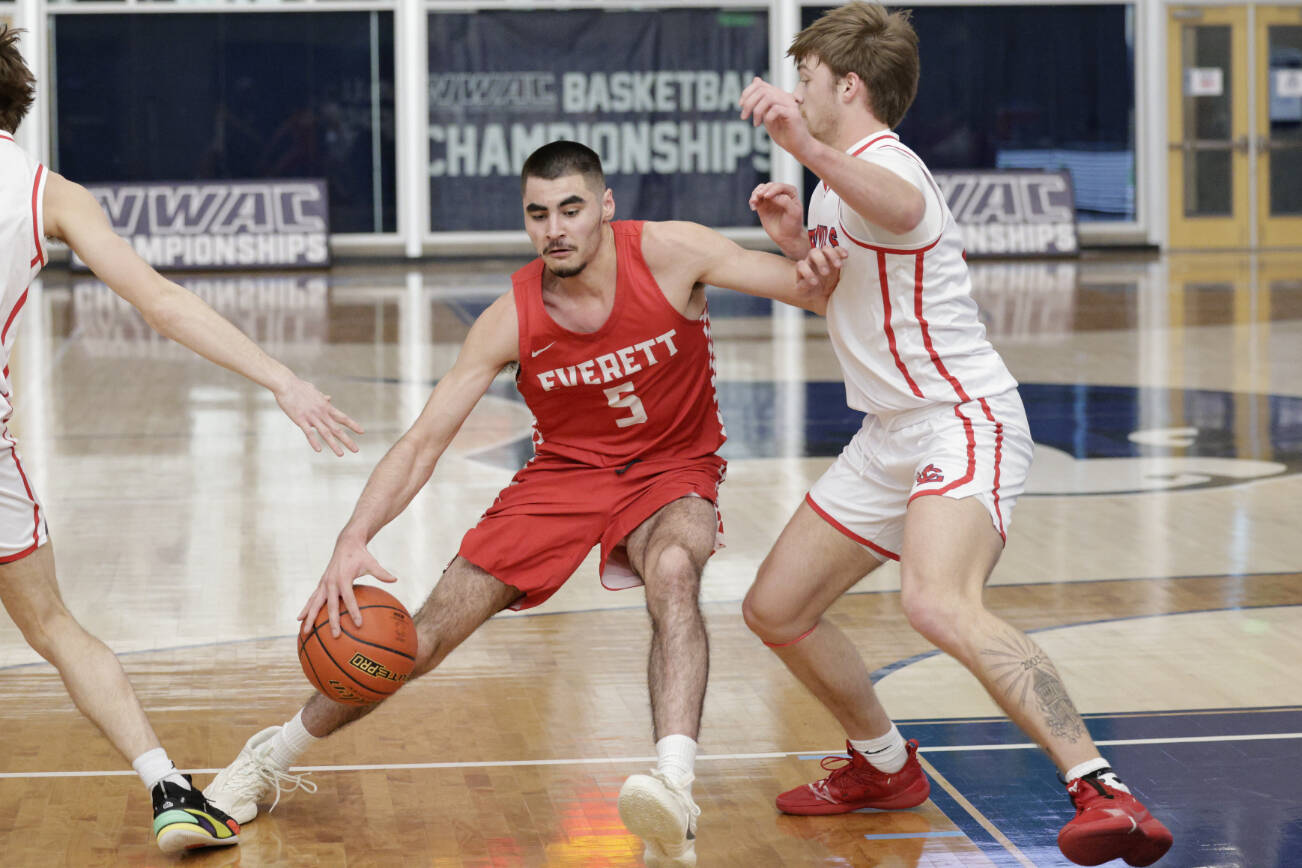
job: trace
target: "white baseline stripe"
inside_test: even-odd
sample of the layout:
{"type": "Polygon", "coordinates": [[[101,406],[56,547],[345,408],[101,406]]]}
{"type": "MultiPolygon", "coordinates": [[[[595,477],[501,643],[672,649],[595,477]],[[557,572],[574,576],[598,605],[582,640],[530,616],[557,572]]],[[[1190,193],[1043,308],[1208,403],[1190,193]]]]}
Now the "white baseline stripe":
{"type": "MultiPolygon", "coordinates": [[[[622,765],[654,763],[658,760],[655,756],[628,756],[622,757],[545,759],[536,760],[345,765],[294,766],[292,772],[370,771],[472,768],[605,765],[622,765]]],[[[1117,740],[1096,741],[1098,746],[1194,743],[1302,739],[1302,733],[1264,733],[1236,735],[1117,740]]],[[[0,779],[96,777],[109,776],[135,776],[133,770],[88,770],[83,771],[25,772],[0,772],[0,779]]],[[[801,751],[699,755],[697,761],[720,761],[782,759],[793,756],[814,755],[837,755],[842,751],[834,749],[825,751],[801,751]]],[[[920,748],[919,753],[961,752],[966,751],[1039,749],[1034,743],[1013,744],[937,746],[920,748]]],[[[216,774],[221,768],[183,769],[186,774],[216,774]]]]}

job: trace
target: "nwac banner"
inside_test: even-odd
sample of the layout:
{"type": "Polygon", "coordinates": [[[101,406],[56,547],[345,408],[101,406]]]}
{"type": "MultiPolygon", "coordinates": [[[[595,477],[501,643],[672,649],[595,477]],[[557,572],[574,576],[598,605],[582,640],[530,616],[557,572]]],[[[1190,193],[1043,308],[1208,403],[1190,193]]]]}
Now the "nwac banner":
{"type": "Polygon", "coordinates": [[[933,173],[958,224],[967,257],[1041,257],[1076,256],[1080,253],[1071,173],[1064,171],[1007,170],[948,170],[933,173]]]}
{"type": "Polygon", "coordinates": [[[686,219],[717,227],[756,226],[746,201],[755,185],[768,179],[770,142],[764,130],[739,119],[738,97],[754,75],[766,76],[768,51],[767,16],[763,12],[679,9],[612,11],[570,9],[566,11],[429,13],[429,158],[432,230],[519,230],[523,224],[518,179],[523,160],[537,147],[560,138],[578,140],[599,152],[615,199],[617,217],[655,220],[686,219]]]}
{"type": "MultiPolygon", "coordinates": [[[[166,270],[205,270],[321,267],[330,265],[328,189],[323,179],[282,179],[250,181],[199,181],[168,183],[156,182],[86,185],[104,209],[115,231],[127,239],[139,255],[155,268],[166,270]]],[[[71,266],[85,270],[86,266],[74,253],[71,266]]]]}

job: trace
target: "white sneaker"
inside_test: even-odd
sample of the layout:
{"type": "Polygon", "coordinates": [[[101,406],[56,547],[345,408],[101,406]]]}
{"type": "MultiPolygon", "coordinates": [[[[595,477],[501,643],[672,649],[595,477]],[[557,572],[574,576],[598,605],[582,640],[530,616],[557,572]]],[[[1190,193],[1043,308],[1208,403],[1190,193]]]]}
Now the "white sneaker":
{"type": "Polygon", "coordinates": [[[626,827],[645,842],[644,860],[647,868],[694,868],[697,863],[695,844],[697,821],[700,810],[690,796],[690,778],[683,787],[676,786],[658,770],[653,770],[650,775],[636,774],[629,777],[621,788],[618,804],[620,816],[626,827]]]}
{"type": "Polygon", "coordinates": [[[310,793],[316,793],[317,785],[304,775],[290,774],[272,764],[269,757],[274,736],[281,730],[281,726],[273,726],[256,733],[246,743],[235,760],[218,774],[204,791],[205,798],[241,824],[249,823],[257,816],[259,803],[265,801],[275,790],[275,798],[269,810],[274,810],[282,794],[301,789],[310,793]]]}

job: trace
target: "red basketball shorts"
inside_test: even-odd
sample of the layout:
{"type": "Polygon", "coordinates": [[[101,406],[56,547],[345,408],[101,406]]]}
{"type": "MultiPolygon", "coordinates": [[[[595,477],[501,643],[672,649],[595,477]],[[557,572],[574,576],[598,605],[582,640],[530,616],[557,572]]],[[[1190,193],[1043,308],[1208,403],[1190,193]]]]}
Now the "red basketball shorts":
{"type": "MultiPolygon", "coordinates": [[[[556,459],[536,458],[518,472],[477,524],[463,537],[458,555],[503,582],[525,592],[511,607],[518,610],[542,604],[568,580],[595,544],[601,546],[600,574],[603,587],[614,590],[638,586],[643,582],[628,566],[622,547],[626,537],[661,508],[684,496],[700,496],[717,506],[718,490],[726,471],[726,461],[713,455],[698,459],[646,459],[623,466],[599,468],[556,459]]],[[[722,523],[718,526],[716,549],[722,544],[722,523]]]]}
{"type": "Polygon", "coordinates": [[[45,510],[34,491],[26,466],[19,456],[15,442],[4,426],[0,424],[0,564],[13,562],[29,555],[48,540],[48,531],[45,519],[45,510]]]}
{"type": "Polygon", "coordinates": [[[956,499],[974,497],[987,508],[995,530],[1005,539],[1014,506],[1024,488],[1032,459],[1033,445],[1021,400],[1015,389],[991,397],[914,412],[888,423],[870,414],[837,459],[811,489],[805,499],[822,518],[880,558],[899,559],[908,504],[919,496],[938,495],[956,499]]]}

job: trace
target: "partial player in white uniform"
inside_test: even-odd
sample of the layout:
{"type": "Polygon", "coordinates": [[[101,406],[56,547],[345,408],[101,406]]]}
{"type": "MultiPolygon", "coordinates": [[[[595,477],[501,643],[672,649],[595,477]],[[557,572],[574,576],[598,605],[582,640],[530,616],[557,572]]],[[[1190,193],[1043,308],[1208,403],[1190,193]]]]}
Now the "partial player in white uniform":
{"type": "Polygon", "coordinates": [[[912,627],[970,669],[1009,716],[1045,749],[1059,769],[1077,813],[1058,834],[1066,857],[1087,866],[1122,857],[1131,865],[1150,865],[1171,847],[1171,833],[1138,802],[1097,751],[1053,664],[1034,641],[984,608],[982,590],[1001,553],[1014,506],[1029,469],[1033,445],[1014,379],[986,338],[974,304],[958,228],[928,169],[892,132],[916,95],[919,66],[916,36],[905,13],[888,14],[879,4],[855,2],[831,11],[795,37],[789,53],[798,63],[799,85],[791,95],[757,78],[742,94],[741,111],[821,179],[810,203],[808,226],[802,226],[799,194],[791,185],[760,184],[750,199],[769,235],[806,271],[840,271],[840,282],[827,307],[828,332],[844,373],[848,405],[865,413],[863,426],[801,504],[767,557],[743,605],[747,623],[846,728],[849,756],[829,765],[830,776],[778,795],[778,808],[796,814],[836,814],[864,808],[901,809],[923,803],[930,786],[916,758],[917,742],[906,743],[880,704],[859,651],[823,614],[837,598],[887,559],[901,561],[902,605],[912,627]]]}
{"type": "Polygon", "coordinates": [[[134,766],[152,797],[154,811],[153,834],[165,853],[238,842],[239,824],[209,804],[175,767],[160,744],[114,653],[77,623],[60,596],[44,512],[6,424],[15,412],[8,362],[32,283],[47,260],[45,238],[57,238],[68,244],[110,288],[140,310],[152,328],[201,355],[269,389],[290,419],[304,431],[312,448],[320,452],[322,440],[338,455],[357,448],[343,427],[362,430],[310,384],[268,355],[196,296],[158,274],[116,235],[94,197],[85,189],[48,170],[14,143],[13,134],[32,103],[36,83],[20,52],[17,31],[0,27],[0,281],[0,338],[4,368],[0,380],[0,600],[34,650],[56,667],[75,704],[134,766]]]}

